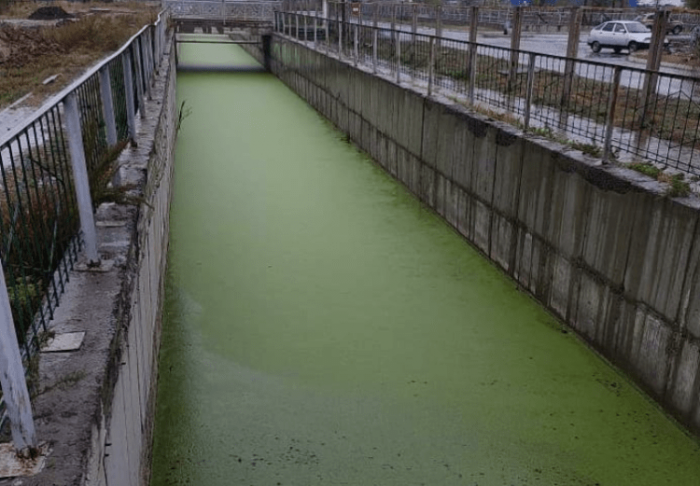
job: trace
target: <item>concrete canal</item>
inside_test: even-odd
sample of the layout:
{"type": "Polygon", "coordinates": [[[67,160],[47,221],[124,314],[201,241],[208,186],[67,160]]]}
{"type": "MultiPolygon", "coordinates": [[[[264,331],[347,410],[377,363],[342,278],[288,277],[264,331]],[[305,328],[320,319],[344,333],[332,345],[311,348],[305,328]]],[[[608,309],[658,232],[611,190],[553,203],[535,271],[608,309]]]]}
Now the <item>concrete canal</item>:
{"type": "MultiPolygon", "coordinates": [[[[622,377],[518,289],[441,220],[342,138],[341,134],[270,74],[186,73],[178,75],[178,93],[186,113],[177,148],[176,182],[171,219],[171,244],[157,406],[152,485],[252,486],[283,485],[466,485],[492,486],[528,485],[694,485],[700,477],[699,446],[622,377]]],[[[239,47],[197,45],[182,48],[181,61],[254,63],[239,47]]]]}

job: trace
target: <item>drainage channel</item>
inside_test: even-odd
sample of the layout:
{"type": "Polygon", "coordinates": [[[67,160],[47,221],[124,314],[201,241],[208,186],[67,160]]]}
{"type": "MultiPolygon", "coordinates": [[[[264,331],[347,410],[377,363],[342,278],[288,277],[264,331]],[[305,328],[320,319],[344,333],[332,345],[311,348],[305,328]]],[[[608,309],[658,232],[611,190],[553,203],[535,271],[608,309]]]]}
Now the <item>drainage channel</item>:
{"type": "MultiPolygon", "coordinates": [[[[441,220],[346,141],[342,135],[273,76],[258,72],[178,74],[179,104],[184,102],[182,128],[178,142],[167,291],[160,364],[152,485],[463,485],[496,486],[527,485],[693,485],[700,476],[699,446],[636,389],[517,288],[441,220]]],[[[254,65],[240,47],[225,45],[185,45],[179,56],[186,61],[216,65],[254,65]]]]}

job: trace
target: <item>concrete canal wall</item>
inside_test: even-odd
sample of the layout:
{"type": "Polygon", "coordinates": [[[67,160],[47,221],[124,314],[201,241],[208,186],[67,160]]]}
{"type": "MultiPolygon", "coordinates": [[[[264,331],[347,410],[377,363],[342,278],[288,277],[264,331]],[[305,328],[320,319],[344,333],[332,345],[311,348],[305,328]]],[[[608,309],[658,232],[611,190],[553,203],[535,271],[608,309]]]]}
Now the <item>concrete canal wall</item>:
{"type": "Polygon", "coordinates": [[[53,321],[52,331],[58,334],[69,332],[85,332],[84,342],[78,351],[41,354],[39,380],[33,403],[38,437],[49,444],[52,450],[41,473],[33,477],[7,481],[0,484],[45,485],[135,486],[148,483],[149,476],[163,289],[168,244],[170,203],[173,171],[173,152],[177,127],[176,74],[174,59],[166,54],[152,91],[152,99],[147,101],[138,127],[137,146],[125,148],[118,160],[120,182],[126,189],[123,203],[104,203],[96,211],[100,257],[108,262],[101,271],[74,271],[53,321]]]}
{"type": "MultiPolygon", "coordinates": [[[[587,341],[592,347],[628,373],[646,391],[689,428],[700,433],[700,265],[698,199],[671,199],[664,196],[665,186],[628,169],[600,166],[600,161],[549,140],[527,136],[512,127],[466,110],[447,99],[428,98],[410,86],[393,82],[275,35],[272,44],[272,70],[279,78],[349,136],[351,140],[442,217],[521,286],[587,341]]],[[[261,52],[248,45],[247,50],[262,62],[261,52]]]]}

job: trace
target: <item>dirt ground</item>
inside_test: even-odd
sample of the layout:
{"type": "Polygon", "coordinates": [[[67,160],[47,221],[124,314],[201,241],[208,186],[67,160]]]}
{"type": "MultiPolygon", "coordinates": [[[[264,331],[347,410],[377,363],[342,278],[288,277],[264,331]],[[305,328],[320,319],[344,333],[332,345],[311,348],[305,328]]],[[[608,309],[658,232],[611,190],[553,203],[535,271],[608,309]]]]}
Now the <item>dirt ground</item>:
{"type": "MultiPolygon", "coordinates": [[[[680,52],[676,53],[672,53],[664,52],[662,55],[662,62],[674,63],[688,67],[695,67],[700,69],[700,57],[695,53],[684,53],[680,52]]],[[[646,60],[649,52],[645,50],[643,51],[639,51],[633,55],[634,57],[646,60]]]]}
{"type": "Polygon", "coordinates": [[[59,91],[93,64],[117,49],[143,26],[155,20],[159,7],[159,2],[114,2],[110,3],[94,2],[52,2],[49,6],[62,8],[72,18],[51,18],[47,20],[29,20],[30,15],[41,7],[47,7],[47,2],[21,1],[0,12],[0,110],[29,94],[22,104],[36,105],[52,94],[59,91]],[[43,81],[54,75],[59,75],[54,82],[44,85],[43,81]]]}

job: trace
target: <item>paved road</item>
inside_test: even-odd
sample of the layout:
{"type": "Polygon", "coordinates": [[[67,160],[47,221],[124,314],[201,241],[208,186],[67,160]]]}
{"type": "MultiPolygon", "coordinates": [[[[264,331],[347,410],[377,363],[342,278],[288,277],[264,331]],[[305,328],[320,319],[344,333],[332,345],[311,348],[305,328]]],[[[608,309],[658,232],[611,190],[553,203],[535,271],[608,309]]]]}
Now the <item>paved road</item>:
{"type": "MultiPolygon", "coordinates": [[[[521,50],[555,56],[565,56],[566,52],[568,36],[564,34],[534,34],[524,33],[521,39],[521,50]]],[[[596,54],[592,52],[586,43],[588,32],[585,31],[581,33],[577,59],[599,62],[633,68],[644,68],[644,64],[629,59],[628,54],[617,54],[607,51],[596,54]]],[[[510,48],[510,37],[501,33],[490,32],[477,35],[477,43],[484,44],[505,48],[510,48]]],[[[467,41],[469,36],[468,31],[464,30],[443,29],[443,37],[467,41]]],[[[668,67],[662,67],[661,72],[680,75],[686,75],[687,71],[683,69],[675,69],[668,67]]],[[[418,33],[427,35],[434,34],[435,29],[426,27],[418,27],[418,33]]],[[[407,31],[411,31],[411,26],[407,24],[397,24],[398,28],[407,31]]],[[[390,28],[390,22],[380,22],[379,27],[390,28]]],[[[679,39],[688,36],[674,36],[679,39]]]]}

